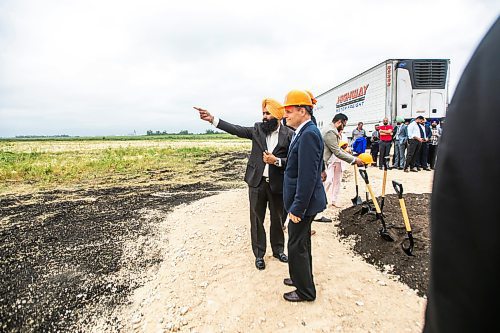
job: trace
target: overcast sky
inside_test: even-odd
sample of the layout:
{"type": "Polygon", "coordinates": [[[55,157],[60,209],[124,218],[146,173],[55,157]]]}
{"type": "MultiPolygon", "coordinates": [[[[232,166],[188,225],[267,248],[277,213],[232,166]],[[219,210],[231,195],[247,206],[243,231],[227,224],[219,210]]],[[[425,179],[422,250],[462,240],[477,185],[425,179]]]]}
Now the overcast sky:
{"type": "Polygon", "coordinates": [[[450,58],[450,95],[454,90],[460,75],[479,41],[500,13],[500,1],[493,0],[347,1],[246,1],[86,0],[76,1],[0,0],[0,138],[21,135],[120,135],[135,132],[142,135],[147,129],[175,132],[186,129],[193,132],[203,132],[211,126],[201,121],[191,106],[200,106],[229,121],[249,126],[261,118],[260,100],[268,96],[282,101],[288,91],[295,88],[310,89],[316,96],[355,75],[389,58],[450,58]]]}

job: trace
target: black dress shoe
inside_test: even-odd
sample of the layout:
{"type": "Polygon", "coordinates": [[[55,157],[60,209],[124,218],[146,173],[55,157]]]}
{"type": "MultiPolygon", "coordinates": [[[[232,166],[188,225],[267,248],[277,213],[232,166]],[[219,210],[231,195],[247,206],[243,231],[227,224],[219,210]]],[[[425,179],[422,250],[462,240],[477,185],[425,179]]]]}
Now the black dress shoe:
{"type": "Polygon", "coordinates": [[[256,258],[255,263],[256,268],[260,270],[264,270],[265,268],[265,263],[263,258],[256,258]]]}
{"type": "Polygon", "coordinates": [[[332,221],[333,220],[324,216],[320,217],[322,218],[314,219],[314,221],[318,222],[331,223],[332,221]]]}
{"type": "Polygon", "coordinates": [[[307,300],[300,297],[296,292],[297,291],[291,291],[293,292],[284,293],[283,298],[284,296],[284,299],[290,302],[296,302],[313,301],[311,300],[307,300]]]}
{"type": "Polygon", "coordinates": [[[285,278],[283,281],[284,284],[288,286],[294,286],[293,282],[291,278],[285,278]]]}
{"type": "Polygon", "coordinates": [[[283,253],[277,253],[279,254],[275,254],[272,256],[276,258],[280,261],[286,263],[288,262],[288,257],[283,253]]]}

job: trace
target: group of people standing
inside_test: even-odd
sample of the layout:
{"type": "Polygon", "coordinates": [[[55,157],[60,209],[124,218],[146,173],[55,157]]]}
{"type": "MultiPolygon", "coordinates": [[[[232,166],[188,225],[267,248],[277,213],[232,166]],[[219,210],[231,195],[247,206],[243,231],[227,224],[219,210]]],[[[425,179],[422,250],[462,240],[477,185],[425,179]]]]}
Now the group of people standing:
{"type": "MultiPolygon", "coordinates": [[[[383,118],[383,125],[376,125],[370,139],[371,144],[370,151],[374,161],[373,165],[383,169],[386,157],[390,155],[391,148],[394,145],[392,164],[385,166],[389,169],[396,169],[415,172],[423,170],[429,171],[435,168],[437,157],[437,149],[442,132],[442,127],[437,121],[433,121],[429,124],[423,116],[418,116],[410,122],[399,117],[396,120],[396,126],[390,125],[388,118],[383,118]]],[[[359,122],[357,127],[352,133],[352,140],[351,144],[355,153],[360,153],[365,151],[358,149],[359,143],[366,139],[366,132],[363,128],[363,123],[359,122]]]]}
{"type": "MultiPolygon", "coordinates": [[[[339,207],[338,199],[342,175],[342,163],[365,165],[357,155],[366,150],[366,133],[361,122],[353,132],[352,149],[350,154],[347,142],[342,140],[342,133],[348,121],[347,115],[337,113],[321,134],[312,113],[315,101],[313,94],[305,90],[292,90],[287,94],[283,105],[270,97],[262,101],[262,121],[255,123],[253,127],[245,127],[229,123],[210,114],[207,110],[195,107],[201,119],[226,132],[252,141],[252,146],[245,174],[245,180],[249,189],[251,243],[257,269],[264,270],[266,266],[264,258],[267,242],[264,221],[267,208],[270,212],[270,242],[274,258],[289,265],[289,277],[282,282],[288,286],[293,286],[297,289],[283,295],[290,302],[311,301],[316,298],[312,269],[311,242],[311,225],[317,214],[325,210],[328,204],[334,207],[339,207]],[[288,220],[288,255],[285,254],[284,233],[285,225],[288,220]]],[[[379,153],[378,166],[382,168],[394,142],[395,148],[393,167],[417,172],[420,168],[427,170],[435,164],[435,149],[430,149],[429,145],[437,145],[440,134],[433,121],[432,129],[424,125],[424,117],[417,117],[411,124],[398,119],[395,127],[389,124],[389,119],[385,118],[372,134],[371,151],[375,164],[379,153]],[[427,161],[429,154],[433,159],[427,161]]]]}
{"type": "MultiPolygon", "coordinates": [[[[499,164],[498,146],[492,150],[474,149],[475,142],[463,134],[463,124],[468,123],[468,130],[479,133],[486,143],[496,135],[493,131],[481,131],[486,120],[495,125],[499,121],[497,84],[500,70],[497,59],[500,52],[500,22],[498,18],[476,50],[461,78],[452,101],[454,108],[450,115],[432,194],[432,207],[440,207],[431,211],[432,244],[430,285],[423,332],[498,331],[499,323],[495,316],[497,295],[498,265],[494,259],[498,253],[498,222],[488,214],[491,201],[483,198],[494,197],[500,173],[491,171],[492,167],[499,164]],[[464,158],[463,151],[471,152],[464,158]]],[[[264,269],[265,237],[263,222],[267,203],[271,212],[271,244],[275,258],[288,263],[290,277],[283,280],[284,284],[297,289],[282,296],[288,301],[313,301],[316,297],[312,269],[311,244],[311,224],[316,214],[324,210],[327,202],[322,180],[328,149],[338,158],[349,163],[362,163],[358,157],[340,153],[341,133],[347,121],[346,115],[337,114],[328,130],[322,135],[312,121],[313,100],[305,91],[293,90],[286,96],[284,106],[271,99],[264,99],[262,109],[263,119],[252,127],[236,126],[218,119],[205,110],[198,107],[200,118],[230,133],[252,140],[252,152],[248,161],[245,179],[249,187],[252,244],[258,269],[264,269]],[[285,214],[291,222],[289,226],[288,257],[283,253],[284,243],[282,224],[285,214]]],[[[431,123],[430,130],[425,125],[426,119],[418,116],[412,123],[397,121],[396,128],[386,128],[371,137],[391,136],[396,148],[393,166],[418,172],[418,167],[427,166],[434,168],[436,151],[441,134],[436,122],[431,123]],[[424,143],[428,144],[429,160],[416,158],[426,150],[424,143]]],[[[383,143],[383,155],[390,150],[390,144],[383,143]]],[[[358,128],[360,137],[366,137],[361,124],[358,128]]],[[[337,161],[328,159],[326,169],[337,161]]]]}
{"type": "Polygon", "coordinates": [[[257,270],[265,270],[266,236],[264,222],[267,206],[270,212],[270,241],[274,257],[289,265],[289,276],[283,280],[284,285],[295,287],[294,291],[284,293],[284,299],[291,302],[312,301],[317,297],[313,277],[311,247],[311,225],[317,214],[326,209],[327,201],[324,185],[327,170],[336,162],[330,158],[334,156],[349,163],[363,165],[362,161],[358,158],[343,152],[339,149],[340,134],[347,122],[347,116],[338,113],[333,120],[331,129],[325,133],[325,139],[317,127],[313,117],[314,96],[305,90],[292,90],[287,94],[283,106],[275,100],[267,98],[262,101],[262,122],[256,122],[252,128],[232,124],[214,116],[204,109],[195,106],[201,119],[209,122],[216,127],[236,136],[252,140],[252,147],[245,174],[245,179],[249,189],[251,242],[257,270]],[[284,227],[288,219],[288,257],[284,252],[284,227]]]}

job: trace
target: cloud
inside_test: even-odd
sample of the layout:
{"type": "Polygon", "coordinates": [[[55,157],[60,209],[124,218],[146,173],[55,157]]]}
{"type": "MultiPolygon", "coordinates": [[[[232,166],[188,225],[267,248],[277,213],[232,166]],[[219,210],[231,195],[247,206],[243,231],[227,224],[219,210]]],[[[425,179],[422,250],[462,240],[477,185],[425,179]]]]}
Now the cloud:
{"type": "Polygon", "coordinates": [[[319,94],[388,58],[451,58],[450,93],[454,90],[460,74],[478,42],[498,15],[500,5],[492,1],[423,1],[417,2],[387,1],[375,2],[364,0],[355,3],[324,1],[301,2],[295,1],[256,1],[245,3],[234,1],[100,1],[94,0],[74,2],[22,0],[0,2],[0,137],[24,134],[59,134],[88,135],[125,134],[136,130],[143,134],[147,129],[175,131],[186,129],[197,132],[211,127],[198,119],[192,105],[202,106],[230,121],[248,125],[260,119],[260,102],[265,96],[281,100],[291,88],[304,88],[319,94]]]}

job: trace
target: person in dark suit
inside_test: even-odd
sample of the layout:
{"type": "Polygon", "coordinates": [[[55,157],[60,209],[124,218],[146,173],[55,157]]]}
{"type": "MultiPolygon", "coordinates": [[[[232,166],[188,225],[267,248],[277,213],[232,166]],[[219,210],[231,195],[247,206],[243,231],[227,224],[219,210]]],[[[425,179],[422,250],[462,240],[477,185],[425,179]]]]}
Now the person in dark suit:
{"type": "Polygon", "coordinates": [[[283,228],[284,220],[283,197],[283,176],[287,161],[287,154],[293,131],[289,128],[280,124],[284,111],[283,106],[277,101],[270,99],[264,99],[262,106],[263,119],[252,127],[245,127],[232,124],[213,116],[206,110],[194,107],[198,111],[202,120],[208,121],[218,128],[236,136],[252,140],[252,149],[247,165],[245,176],[245,181],[249,187],[251,237],[252,249],[256,259],[255,264],[258,270],[266,269],[264,258],[267,243],[264,222],[267,207],[269,204],[270,218],[270,241],[274,257],[283,262],[287,262],[288,258],[284,252],[284,235],[283,228]]]}
{"type": "Polygon", "coordinates": [[[290,220],[288,227],[289,278],[283,279],[286,285],[294,286],[296,290],[283,294],[284,299],[291,302],[312,301],[317,297],[313,278],[312,267],[311,242],[311,224],[317,214],[323,211],[326,207],[326,196],[323,185],[321,175],[323,164],[323,154],[324,146],[320,130],[311,122],[312,108],[313,104],[310,97],[304,90],[293,90],[285,97],[285,116],[287,125],[295,129],[294,136],[290,145],[284,179],[283,198],[286,211],[290,220]]]}
{"type": "Polygon", "coordinates": [[[498,143],[498,132],[484,129],[489,126],[496,128],[500,125],[500,96],[498,92],[500,81],[500,19],[498,19],[480,43],[464,71],[455,92],[447,114],[446,128],[441,139],[431,199],[431,273],[424,329],[423,333],[446,332],[500,332],[500,322],[498,318],[498,308],[500,272],[498,261],[500,254],[500,222],[495,207],[500,181],[500,149],[498,143]],[[488,149],[478,146],[477,142],[494,143],[488,149]],[[474,138],[470,137],[469,133],[474,133],[474,138]]]}

